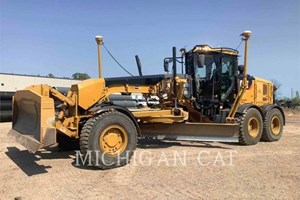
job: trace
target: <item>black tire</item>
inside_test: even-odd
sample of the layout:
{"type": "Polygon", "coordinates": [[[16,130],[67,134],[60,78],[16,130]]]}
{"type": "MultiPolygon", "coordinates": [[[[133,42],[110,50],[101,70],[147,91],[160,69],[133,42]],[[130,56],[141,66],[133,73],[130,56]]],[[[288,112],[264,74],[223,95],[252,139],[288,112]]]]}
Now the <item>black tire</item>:
{"type": "Polygon", "coordinates": [[[258,143],[259,142],[262,135],[263,127],[263,122],[261,114],[258,110],[254,108],[250,108],[241,116],[236,119],[240,126],[239,143],[243,145],[254,145],[258,143]],[[250,131],[249,129],[250,126],[250,131]]]}
{"type": "Polygon", "coordinates": [[[277,141],[280,139],[283,133],[283,124],[284,126],[283,118],[282,114],[279,109],[275,108],[273,108],[267,113],[265,117],[264,122],[263,132],[261,140],[266,142],[270,142],[277,141]],[[272,127],[273,125],[273,129],[272,127]]]}
{"type": "Polygon", "coordinates": [[[127,116],[117,111],[110,111],[101,114],[97,116],[90,118],[84,125],[82,129],[79,142],[80,144],[80,149],[81,153],[84,157],[91,156],[91,164],[101,169],[108,169],[122,166],[127,164],[132,156],[136,148],[137,140],[137,130],[135,125],[131,119],[127,116]],[[100,148],[100,142],[99,142],[101,135],[105,134],[104,131],[106,128],[114,125],[119,126],[123,128],[127,137],[127,144],[124,150],[119,155],[113,156],[109,155],[100,148]]]}
{"type": "Polygon", "coordinates": [[[57,138],[58,148],[63,151],[67,151],[78,150],[79,148],[79,140],[77,139],[71,138],[63,134],[58,133],[57,136],[57,138]]]}

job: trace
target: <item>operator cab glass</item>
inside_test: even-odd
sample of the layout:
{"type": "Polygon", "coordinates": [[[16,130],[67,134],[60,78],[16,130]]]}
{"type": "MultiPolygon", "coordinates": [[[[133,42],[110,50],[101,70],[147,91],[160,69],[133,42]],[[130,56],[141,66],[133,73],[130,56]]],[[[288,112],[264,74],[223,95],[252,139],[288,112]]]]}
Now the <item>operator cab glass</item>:
{"type": "Polygon", "coordinates": [[[212,48],[211,47],[212,52],[208,50],[195,52],[191,51],[186,54],[186,72],[191,75],[194,80],[193,88],[194,94],[197,102],[214,101],[219,101],[223,102],[233,97],[233,90],[235,89],[236,83],[237,57],[237,52],[232,51],[234,55],[223,53],[212,48]]]}

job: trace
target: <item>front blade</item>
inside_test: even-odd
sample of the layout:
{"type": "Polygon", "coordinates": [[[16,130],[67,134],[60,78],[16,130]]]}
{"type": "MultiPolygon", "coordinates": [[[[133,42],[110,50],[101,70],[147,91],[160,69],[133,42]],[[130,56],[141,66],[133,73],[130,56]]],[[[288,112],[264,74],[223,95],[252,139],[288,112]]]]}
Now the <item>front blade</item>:
{"type": "Polygon", "coordinates": [[[13,129],[11,129],[8,134],[11,137],[15,138],[15,139],[18,143],[22,145],[29,151],[33,153],[34,153],[41,147],[41,143],[34,138],[29,135],[24,135],[13,129]]]}
{"type": "Polygon", "coordinates": [[[17,141],[31,151],[34,152],[40,148],[46,147],[52,145],[56,143],[55,113],[54,106],[54,100],[48,96],[44,96],[33,90],[25,89],[16,92],[13,102],[13,124],[12,129],[8,134],[14,136],[17,141]]]}

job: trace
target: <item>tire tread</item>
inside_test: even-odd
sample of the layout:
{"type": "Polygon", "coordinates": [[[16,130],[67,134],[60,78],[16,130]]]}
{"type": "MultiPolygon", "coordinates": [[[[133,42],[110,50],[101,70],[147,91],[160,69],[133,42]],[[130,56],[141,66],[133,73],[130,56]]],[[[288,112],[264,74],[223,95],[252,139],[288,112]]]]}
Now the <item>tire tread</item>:
{"type": "MultiPolygon", "coordinates": [[[[103,118],[108,115],[116,114],[120,114],[127,118],[131,121],[129,117],[128,117],[124,114],[115,110],[111,110],[100,114],[87,120],[83,127],[81,132],[79,141],[80,147],[80,151],[83,156],[85,156],[86,155],[89,148],[89,136],[91,133],[96,123],[103,118]]],[[[114,166],[101,165],[97,165],[98,168],[103,169],[107,169],[114,168],[114,166]]],[[[126,163],[127,162],[122,163],[121,161],[120,163],[120,167],[125,165],[126,163]]],[[[92,159],[92,162],[94,166],[96,162],[96,161],[92,159]]],[[[133,152],[130,153],[129,158],[133,155],[133,152]]],[[[135,128],[136,130],[136,127],[135,128]]]]}
{"type": "MultiPolygon", "coordinates": [[[[248,140],[246,134],[248,134],[244,132],[244,125],[245,119],[247,115],[255,110],[257,111],[257,109],[255,108],[251,108],[247,110],[241,115],[236,117],[235,120],[237,124],[238,122],[239,126],[240,133],[239,136],[239,143],[242,145],[254,145],[254,143],[248,140]]],[[[262,121],[261,122],[262,124],[262,121]]]]}

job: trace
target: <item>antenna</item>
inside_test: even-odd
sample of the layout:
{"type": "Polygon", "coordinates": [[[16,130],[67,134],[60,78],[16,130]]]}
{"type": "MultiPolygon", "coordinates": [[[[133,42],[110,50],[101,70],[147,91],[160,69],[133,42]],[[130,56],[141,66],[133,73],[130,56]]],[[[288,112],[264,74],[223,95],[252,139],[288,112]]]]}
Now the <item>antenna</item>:
{"type": "Polygon", "coordinates": [[[98,66],[99,74],[99,78],[102,78],[102,66],[101,51],[101,46],[103,43],[103,37],[98,35],[98,36],[95,37],[97,43],[98,49],[98,66]]]}

